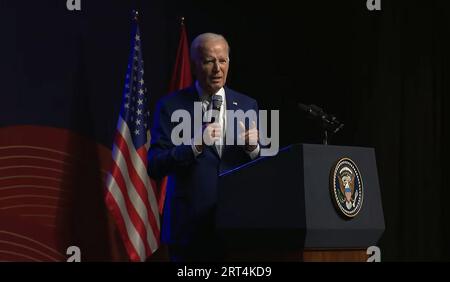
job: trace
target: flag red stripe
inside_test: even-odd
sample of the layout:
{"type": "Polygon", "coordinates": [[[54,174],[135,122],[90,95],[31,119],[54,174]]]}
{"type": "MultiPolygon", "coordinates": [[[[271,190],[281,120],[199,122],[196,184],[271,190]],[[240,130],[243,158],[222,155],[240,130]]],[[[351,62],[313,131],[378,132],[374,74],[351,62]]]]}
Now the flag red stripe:
{"type": "MultiPolygon", "coordinates": [[[[147,158],[148,150],[143,146],[137,150],[137,153],[143,162],[145,167],[149,167],[147,165],[147,158]]],[[[156,185],[151,185],[152,191],[153,191],[153,195],[157,195],[156,185]]]]}
{"type": "Polygon", "coordinates": [[[118,228],[123,241],[131,260],[134,261],[139,261],[141,260],[136,250],[132,244],[125,226],[125,223],[119,208],[114,198],[109,191],[107,191],[106,200],[107,205],[115,221],[118,228]]]}
{"type": "Polygon", "coordinates": [[[117,131],[115,144],[117,144],[117,148],[119,148],[126,161],[127,165],[128,172],[131,180],[135,187],[138,194],[141,198],[145,205],[149,222],[153,231],[154,236],[159,243],[159,229],[156,220],[155,216],[153,213],[148,200],[148,193],[145,185],[142,181],[135,169],[135,168],[130,159],[130,153],[126,141],[120,133],[121,132],[117,131]]]}
{"type": "Polygon", "coordinates": [[[114,161],[112,164],[112,172],[111,174],[115,181],[116,181],[117,185],[122,193],[123,198],[125,203],[125,206],[132,223],[135,227],[141,239],[144,243],[145,248],[147,255],[152,253],[150,249],[148,240],[147,239],[147,229],[145,228],[145,224],[143,220],[139,215],[135,207],[131,201],[128,194],[127,189],[135,189],[132,187],[127,187],[120,169],[114,161]]]}

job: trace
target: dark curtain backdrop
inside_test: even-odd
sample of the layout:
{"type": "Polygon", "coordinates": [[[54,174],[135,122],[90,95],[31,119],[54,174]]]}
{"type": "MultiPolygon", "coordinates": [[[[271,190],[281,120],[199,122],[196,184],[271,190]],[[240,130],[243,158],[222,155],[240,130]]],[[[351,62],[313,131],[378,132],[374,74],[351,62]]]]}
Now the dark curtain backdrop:
{"type": "Polygon", "coordinates": [[[280,110],[281,144],[320,142],[320,133],[314,123],[303,116],[295,107],[297,102],[318,104],[345,123],[344,130],[331,140],[332,144],[375,147],[387,230],[381,240],[382,260],[450,260],[450,210],[446,207],[450,197],[447,171],[449,134],[449,97],[450,3],[446,1],[392,1],[382,0],[382,11],[371,12],[366,9],[366,0],[336,1],[237,1],[82,1],[82,12],[70,12],[65,9],[65,1],[1,1],[0,5],[0,96],[0,127],[18,124],[36,124],[71,129],[111,148],[120,102],[130,42],[130,10],[137,6],[141,12],[141,30],[144,44],[145,78],[152,96],[152,105],[167,91],[178,41],[179,17],[185,16],[189,39],[202,32],[210,31],[223,34],[229,41],[231,48],[231,62],[228,86],[258,99],[261,108],[280,110]]]}

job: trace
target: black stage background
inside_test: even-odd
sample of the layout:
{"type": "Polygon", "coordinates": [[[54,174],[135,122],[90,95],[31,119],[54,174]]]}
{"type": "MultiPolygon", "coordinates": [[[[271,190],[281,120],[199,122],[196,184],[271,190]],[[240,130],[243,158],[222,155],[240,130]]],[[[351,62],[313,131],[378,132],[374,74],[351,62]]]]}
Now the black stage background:
{"type": "Polygon", "coordinates": [[[178,42],[180,17],[184,15],[190,41],[199,33],[209,31],[223,34],[231,45],[231,62],[228,86],[256,98],[263,109],[280,109],[281,144],[320,142],[320,131],[295,108],[297,102],[318,104],[345,123],[345,129],[332,140],[332,144],[375,147],[387,230],[380,243],[383,261],[450,260],[450,211],[447,207],[450,184],[446,173],[449,139],[450,1],[382,1],[382,11],[367,11],[365,0],[337,1],[263,1],[82,1],[82,11],[66,11],[66,1],[14,1],[0,0],[0,82],[1,86],[0,127],[22,124],[31,124],[70,129],[89,137],[110,148],[119,111],[130,43],[130,11],[136,6],[140,10],[147,84],[151,94],[152,105],[167,91],[178,42]]]}

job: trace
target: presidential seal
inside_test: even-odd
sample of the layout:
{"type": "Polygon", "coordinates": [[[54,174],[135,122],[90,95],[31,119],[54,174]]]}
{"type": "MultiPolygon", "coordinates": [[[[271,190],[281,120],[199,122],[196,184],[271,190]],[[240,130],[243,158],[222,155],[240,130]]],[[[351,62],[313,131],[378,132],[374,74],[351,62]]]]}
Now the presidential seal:
{"type": "Polygon", "coordinates": [[[341,158],[332,169],[330,179],[331,185],[331,198],[339,213],[346,218],[353,218],[358,214],[362,206],[364,193],[362,177],[355,163],[350,158],[341,158]]]}

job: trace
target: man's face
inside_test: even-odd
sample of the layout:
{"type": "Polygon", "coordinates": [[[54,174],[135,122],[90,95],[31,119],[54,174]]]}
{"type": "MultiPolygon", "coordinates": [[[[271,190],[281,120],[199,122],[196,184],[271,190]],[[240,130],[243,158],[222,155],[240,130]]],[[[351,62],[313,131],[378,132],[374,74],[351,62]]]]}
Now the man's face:
{"type": "Polygon", "coordinates": [[[226,43],[222,40],[211,40],[203,43],[198,53],[198,55],[194,63],[194,72],[201,87],[211,95],[215,93],[225,85],[229,66],[228,47],[226,43]]]}

